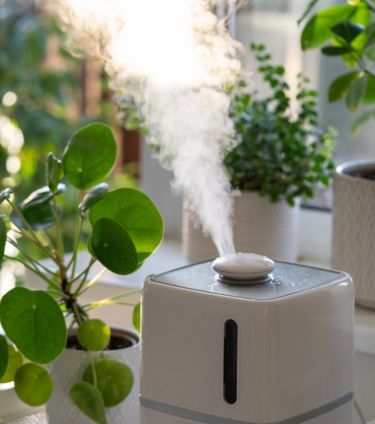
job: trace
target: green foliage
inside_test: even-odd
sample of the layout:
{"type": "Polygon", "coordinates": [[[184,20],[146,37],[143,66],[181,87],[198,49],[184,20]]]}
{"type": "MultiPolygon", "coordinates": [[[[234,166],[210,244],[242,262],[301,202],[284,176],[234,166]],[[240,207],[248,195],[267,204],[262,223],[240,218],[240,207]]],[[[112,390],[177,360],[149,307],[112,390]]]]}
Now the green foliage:
{"type": "Polygon", "coordinates": [[[81,190],[89,189],[104,178],[106,178],[112,169],[115,163],[117,152],[117,145],[111,129],[103,124],[95,123],[87,126],[79,130],[73,137],[68,145],[63,158],[64,173],[69,183],[81,190]]]}
{"type": "Polygon", "coordinates": [[[104,405],[103,398],[99,390],[93,385],[82,381],[82,382],[75,383],[70,392],[72,398],[75,404],[79,407],[82,412],[92,419],[95,423],[100,424],[107,424],[105,413],[105,409],[104,405]]]}
{"type": "Polygon", "coordinates": [[[47,402],[52,393],[53,385],[51,378],[47,370],[42,366],[32,363],[27,363],[18,368],[14,379],[15,389],[16,393],[21,400],[31,406],[39,406],[47,402]]]}
{"type": "Polygon", "coordinates": [[[137,251],[138,257],[138,262],[141,262],[149,256],[157,247],[161,240],[163,232],[163,224],[161,216],[159,212],[149,197],[137,190],[127,188],[123,188],[109,192],[107,196],[93,206],[90,211],[89,216],[92,227],[100,218],[108,218],[118,223],[129,235],[137,251]]]}
{"type": "Polygon", "coordinates": [[[5,221],[0,215],[0,264],[1,264],[3,259],[6,241],[7,233],[8,229],[5,221]]]}
{"type": "MultiPolygon", "coordinates": [[[[24,200],[18,205],[18,208],[21,212],[24,218],[33,229],[46,229],[54,225],[54,217],[53,208],[50,201],[57,195],[62,194],[66,189],[66,184],[60,183],[57,187],[56,191],[53,193],[47,185],[33,192],[24,200]]],[[[14,214],[11,217],[12,221],[17,225],[23,227],[25,224],[18,215],[14,214]]]]}
{"type": "MultiPolygon", "coordinates": [[[[304,27],[301,37],[301,45],[304,50],[320,47],[323,54],[330,56],[338,56],[353,71],[341,75],[332,82],[327,95],[330,102],[345,98],[347,107],[354,112],[358,111],[362,105],[375,105],[375,4],[370,0],[347,0],[347,4],[328,7],[313,14],[304,27]]],[[[353,131],[357,131],[360,127],[370,120],[375,119],[374,108],[360,112],[353,124],[353,131]]],[[[313,8],[318,1],[311,2],[300,21],[311,15],[313,8]]]]}
{"type": "Polygon", "coordinates": [[[258,71],[272,92],[268,97],[260,99],[257,93],[248,91],[245,81],[241,81],[232,93],[231,114],[239,144],[225,157],[225,164],[230,175],[232,187],[241,190],[255,190],[275,201],[284,199],[292,206],[296,197],[304,196],[312,197],[319,184],[325,185],[329,184],[333,168],[332,157],[333,143],[330,132],[325,132],[318,128],[318,115],[316,101],[317,93],[308,86],[308,79],[302,75],[298,75],[298,92],[295,99],[298,103],[298,109],[295,113],[291,109],[291,99],[289,95],[289,87],[284,78],[284,67],[271,65],[270,56],[263,45],[252,44],[251,48],[258,62],[258,71]]]}
{"type": "Polygon", "coordinates": [[[4,202],[6,200],[10,198],[13,193],[13,190],[9,188],[6,188],[0,192],[0,204],[4,202]]]}
{"type": "Polygon", "coordinates": [[[107,346],[110,340],[111,335],[111,331],[109,327],[102,321],[98,319],[89,319],[91,320],[84,321],[79,327],[77,335],[80,345],[89,351],[99,351],[104,350],[107,346]]]}
{"type": "Polygon", "coordinates": [[[94,187],[89,191],[87,192],[78,207],[81,214],[83,217],[87,210],[88,210],[107,195],[109,186],[105,183],[101,183],[94,187]]]}
{"type": "Polygon", "coordinates": [[[6,340],[4,336],[0,335],[0,380],[4,375],[7,369],[8,365],[9,358],[8,345],[6,340]]]}
{"type": "Polygon", "coordinates": [[[94,385],[94,377],[93,368],[94,366],[97,382],[97,386],[103,397],[105,407],[115,406],[120,403],[127,397],[131,390],[133,385],[133,374],[130,368],[124,364],[106,357],[102,357],[94,361],[93,365],[88,366],[84,372],[83,376],[83,380],[94,385]]]}
{"type": "Polygon", "coordinates": [[[52,193],[55,193],[58,187],[58,185],[64,176],[63,165],[62,161],[55,156],[55,155],[50,152],[47,157],[46,176],[47,183],[49,188],[52,193]]]}
{"type": "Polygon", "coordinates": [[[94,253],[98,260],[109,269],[114,272],[121,275],[129,274],[135,271],[138,265],[138,257],[136,248],[131,238],[126,230],[119,224],[115,221],[108,218],[101,218],[94,224],[91,242],[91,246],[94,253]]]}
{"type": "Polygon", "coordinates": [[[133,311],[133,315],[132,318],[134,328],[139,332],[141,332],[141,304],[139,303],[134,307],[133,311]]]}
{"type": "Polygon", "coordinates": [[[3,296],[0,306],[0,310],[1,324],[10,340],[14,343],[19,351],[27,358],[32,361],[43,364],[53,361],[65,348],[67,333],[64,318],[60,308],[53,298],[47,293],[43,291],[32,291],[28,289],[20,287],[16,287],[3,296]]]}
{"type": "Polygon", "coordinates": [[[7,367],[4,374],[3,375],[0,380],[0,383],[6,383],[11,382],[14,380],[15,374],[17,370],[23,363],[23,358],[21,354],[15,349],[13,345],[8,344],[7,346],[8,352],[8,358],[7,367]]]}
{"type": "MultiPolygon", "coordinates": [[[[46,282],[46,291],[34,291],[18,286],[4,295],[0,303],[0,320],[7,337],[15,346],[4,344],[4,339],[0,337],[0,371],[3,375],[1,382],[11,381],[16,374],[16,391],[22,400],[32,405],[38,405],[47,400],[52,390],[48,373],[37,364],[48,364],[60,355],[66,347],[67,337],[66,318],[78,327],[78,341],[86,351],[103,351],[110,341],[110,331],[106,324],[99,320],[89,320],[89,312],[94,308],[108,304],[122,303],[121,299],[129,293],[82,305],[79,301],[82,294],[96,283],[101,274],[91,276],[92,267],[98,261],[113,272],[124,274],[131,273],[140,266],[142,261],[154,251],[161,241],[163,233],[163,223],[159,212],[149,197],[134,189],[118,189],[108,192],[108,184],[103,183],[93,186],[110,172],[115,161],[116,143],[111,130],[105,124],[95,123],[77,132],[68,145],[62,160],[52,153],[47,156],[45,178],[46,185],[34,191],[18,204],[14,201],[12,189],[6,189],[0,192],[0,254],[4,249],[5,240],[19,250],[19,256],[13,258],[46,282]],[[62,208],[57,204],[69,191],[69,185],[63,181],[64,177],[74,186],[76,232],[73,252],[69,260],[65,254],[65,238],[61,228],[65,218],[62,208]],[[77,271],[78,251],[81,244],[86,244],[92,256],[82,269],[77,271]],[[50,268],[35,259],[39,251],[48,257],[54,265],[50,268]],[[32,245],[33,255],[29,254],[21,245],[22,238],[32,245]],[[88,239],[82,237],[84,225],[90,234],[88,239]],[[21,368],[24,357],[33,362],[21,368]],[[14,230],[8,233],[10,219],[14,230]],[[81,189],[93,187],[87,193],[81,189]],[[75,173],[75,166],[79,166],[79,172],[75,173]],[[85,213],[90,210],[90,220],[85,213]]],[[[124,365],[107,359],[103,362],[97,362],[98,379],[93,378],[92,385],[82,381],[74,385],[71,391],[72,399],[84,413],[99,423],[106,423],[104,405],[113,405],[124,399],[131,389],[133,378],[130,370],[124,365]]],[[[88,355],[89,368],[94,366],[94,356],[88,355]]],[[[12,260],[11,256],[3,255],[8,260],[12,260]]]]}

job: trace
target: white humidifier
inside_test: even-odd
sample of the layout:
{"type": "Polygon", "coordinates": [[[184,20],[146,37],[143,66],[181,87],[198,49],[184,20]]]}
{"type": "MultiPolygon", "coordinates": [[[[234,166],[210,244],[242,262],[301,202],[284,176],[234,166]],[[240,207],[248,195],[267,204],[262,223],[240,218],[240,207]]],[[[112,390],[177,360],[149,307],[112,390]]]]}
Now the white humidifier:
{"type": "Polygon", "coordinates": [[[300,424],[352,424],[353,382],[353,339],[354,299],[352,282],[348,274],[300,265],[273,261],[262,256],[250,254],[236,254],[210,262],[200,263],[148,278],[144,285],[141,375],[141,424],[300,424]]]}

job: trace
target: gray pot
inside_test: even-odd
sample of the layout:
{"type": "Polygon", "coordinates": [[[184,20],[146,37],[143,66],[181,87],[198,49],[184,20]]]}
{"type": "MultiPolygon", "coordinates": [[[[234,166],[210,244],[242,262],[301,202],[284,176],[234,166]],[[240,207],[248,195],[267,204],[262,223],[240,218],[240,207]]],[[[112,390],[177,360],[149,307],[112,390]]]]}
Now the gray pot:
{"type": "Polygon", "coordinates": [[[364,160],[347,162],[337,167],[333,180],[334,201],[333,206],[333,242],[332,263],[333,267],[350,273],[354,281],[356,294],[356,303],[368,307],[375,307],[375,186],[375,181],[360,176],[370,172],[375,172],[375,161],[364,160]]]}
{"type": "MultiPolygon", "coordinates": [[[[299,222],[299,201],[295,202],[297,206],[291,207],[284,201],[273,203],[267,198],[254,191],[250,192],[233,193],[234,199],[233,222],[233,231],[235,247],[237,252],[251,252],[266,255],[274,259],[294,262],[297,257],[299,222]]],[[[218,252],[210,237],[204,234],[198,218],[190,211],[186,201],[184,201],[183,208],[182,239],[183,253],[190,263],[214,258],[218,256],[218,252]]]]}

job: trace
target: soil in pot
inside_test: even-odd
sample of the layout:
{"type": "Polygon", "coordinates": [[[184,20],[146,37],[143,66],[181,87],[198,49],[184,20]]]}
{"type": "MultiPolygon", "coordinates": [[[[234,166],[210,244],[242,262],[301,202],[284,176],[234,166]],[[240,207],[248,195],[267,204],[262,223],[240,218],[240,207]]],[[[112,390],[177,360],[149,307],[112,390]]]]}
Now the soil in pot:
{"type": "Polygon", "coordinates": [[[361,178],[371,180],[375,180],[375,170],[368,170],[364,171],[356,170],[358,171],[354,171],[345,173],[347,175],[357,178],[361,178]]]}
{"type": "MultiPolygon", "coordinates": [[[[108,345],[105,350],[110,351],[121,349],[129,348],[129,347],[137,345],[139,341],[133,336],[129,334],[122,334],[120,335],[116,334],[112,334],[108,345]]],[[[69,349],[81,350],[85,350],[79,343],[76,334],[71,334],[68,338],[66,347],[69,349]]]]}

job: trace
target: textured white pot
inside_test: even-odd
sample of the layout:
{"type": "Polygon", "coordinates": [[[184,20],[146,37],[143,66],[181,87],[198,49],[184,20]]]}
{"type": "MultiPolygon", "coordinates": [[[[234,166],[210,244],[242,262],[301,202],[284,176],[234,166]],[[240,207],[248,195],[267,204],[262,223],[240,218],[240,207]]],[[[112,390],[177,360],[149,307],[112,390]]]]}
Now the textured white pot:
{"type": "MultiPolygon", "coordinates": [[[[94,422],[80,411],[78,407],[72,401],[69,394],[71,387],[80,380],[84,370],[89,365],[87,352],[71,349],[66,349],[63,353],[52,365],[50,370],[54,385],[53,395],[47,404],[47,414],[49,424],[91,424],[94,422]]],[[[122,362],[127,365],[132,369],[134,377],[134,384],[130,394],[123,402],[118,405],[106,409],[106,414],[108,423],[113,424],[139,424],[139,336],[133,331],[128,329],[112,328],[112,334],[130,336],[136,343],[132,346],[127,348],[105,352],[105,355],[111,358],[122,362]]]]}
{"type": "MultiPolygon", "coordinates": [[[[267,198],[258,194],[258,192],[244,192],[239,195],[235,194],[233,225],[235,247],[237,252],[252,252],[266,255],[274,259],[289,261],[295,261],[297,257],[297,252],[299,221],[299,204],[292,208],[284,201],[273,203],[267,198]]],[[[195,262],[214,258],[219,255],[210,237],[203,234],[201,227],[196,224],[200,222],[190,211],[185,200],[183,207],[182,241],[184,254],[190,262],[195,262]]]]}
{"type": "Polygon", "coordinates": [[[333,242],[332,263],[333,267],[350,273],[353,278],[356,294],[356,302],[366,307],[375,307],[375,262],[374,258],[375,252],[375,181],[355,176],[355,173],[366,172],[370,171],[375,172],[375,161],[354,161],[345,163],[337,167],[333,181],[334,194],[333,213],[333,242]]]}

